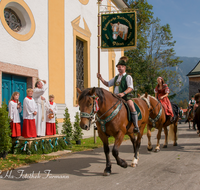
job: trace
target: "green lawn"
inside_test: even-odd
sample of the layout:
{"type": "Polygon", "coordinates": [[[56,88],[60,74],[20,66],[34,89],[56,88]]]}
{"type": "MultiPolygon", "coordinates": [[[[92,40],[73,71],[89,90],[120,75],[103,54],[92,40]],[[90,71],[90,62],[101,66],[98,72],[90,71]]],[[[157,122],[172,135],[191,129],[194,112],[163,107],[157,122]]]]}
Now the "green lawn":
{"type": "MultiPolygon", "coordinates": [[[[12,154],[8,154],[6,158],[5,159],[1,158],[0,161],[0,171],[2,171],[14,169],[24,165],[28,165],[28,164],[40,162],[46,160],[50,160],[58,158],[58,156],[36,155],[38,154],[29,155],[25,155],[17,154],[16,155],[12,154]]],[[[97,137],[97,140],[95,145],[94,143],[94,139],[92,136],[91,138],[83,139],[81,141],[81,145],[77,145],[76,146],[75,141],[71,141],[72,145],[72,146],[67,148],[67,149],[73,151],[71,152],[76,152],[90,150],[103,146],[103,144],[99,137],[97,137]]],[[[114,139],[115,138],[111,137],[109,139],[109,144],[114,144],[114,139]]],[[[128,140],[129,138],[129,136],[125,135],[124,140],[128,140]]],[[[145,127],[144,133],[146,133],[146,129],[145,127]]]]}

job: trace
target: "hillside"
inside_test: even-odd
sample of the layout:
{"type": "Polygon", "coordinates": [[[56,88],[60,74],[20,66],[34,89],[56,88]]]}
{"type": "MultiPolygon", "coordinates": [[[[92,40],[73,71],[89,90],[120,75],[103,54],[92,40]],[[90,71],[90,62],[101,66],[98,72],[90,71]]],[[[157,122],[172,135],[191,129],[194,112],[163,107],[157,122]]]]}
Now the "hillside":
{"type": "Polygon", "coordinates": [[[175,102],[179,103],[181,99],[182,100],[186,99],[188,102],[189,98],[189,80],[187,76],[186,75],[193,69],[200,59],[200,58],[194,57],[180,57],[180,60],[184,61],[178,66],[174,68],[172,68],[172,70],[176,70],[179,73],[177,77],[179,77],[184,85],[177,89],[173,89],[177,94],[175,98],[171,100],[174,102],[175,102]]]}

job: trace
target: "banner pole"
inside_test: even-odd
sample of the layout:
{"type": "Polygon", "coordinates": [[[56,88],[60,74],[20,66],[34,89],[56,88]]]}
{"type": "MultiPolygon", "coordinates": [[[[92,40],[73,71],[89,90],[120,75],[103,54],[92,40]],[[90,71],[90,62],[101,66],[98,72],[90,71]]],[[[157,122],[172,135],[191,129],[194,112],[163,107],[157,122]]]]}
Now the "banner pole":
{"type": "MultiPolygon", "coordinates": [[[[100,28],[101,30],[100,21],[100,15],[101,17],[100,12],[100,7],[101,1],[98,0],[97,5],[98,3],[98,27],[97,25],[98,29],[98,36],[97,34],[98,40],[98,48],[97,46],[98,52],[98,73],[100,73],[100,28]]],[[[96,130],[94,130],[94,143],[95,145],[97,140],[96,135],[96,130]]],[[[100,87],[100,81],[98,78],[98,87],[100,87]]]]}

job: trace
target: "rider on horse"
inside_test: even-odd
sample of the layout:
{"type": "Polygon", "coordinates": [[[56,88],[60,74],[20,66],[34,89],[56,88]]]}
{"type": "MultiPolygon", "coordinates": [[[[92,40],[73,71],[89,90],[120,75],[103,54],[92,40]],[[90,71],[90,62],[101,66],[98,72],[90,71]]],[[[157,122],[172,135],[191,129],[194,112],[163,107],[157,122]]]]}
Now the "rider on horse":
{"type": "Polygon", "coordinates": [[[164,79],[162,77],[158,77],[157,80],[158,84],[154,90],[155,94],[155,96],[161,103],[165,111],[165,114],[170,117],[170,121],[172,122],[174,118],[173,118],[174,116],[171,104],[168,98],[168,95],[170,92],[168,87],[167,84],[164,84],[164,79]]]}
{"type": "Polygon", "coordinates": [[[193,109],[194,106],[196,102],[194,99],[194,96],[192,96],[191,99],[190,98],[188,105],[189,103],[188,110],[193,109]]]}
{"type": "Polygon", "coordinates": [[[128,60],[129,59],[125,56],[124,56],[122,57],[121,57],[117,65],[116,66],[118,70],[119,74],[109,81],[105,81],[99,73],[97,74],[97,78],[100,79],[103,84],[108,87],[114,86],[114,93],[118,95],[120,97],[127,101],[127,103],[131,112],[131,115],[132,121],[134,125],[134,133],[139,133],[138,121],[138,117],[137,112],[135,108],[134,104],[129,95],[129,94],[133,89],[133,80],[131,76],[126,74],[126,63],[128,60]]]}

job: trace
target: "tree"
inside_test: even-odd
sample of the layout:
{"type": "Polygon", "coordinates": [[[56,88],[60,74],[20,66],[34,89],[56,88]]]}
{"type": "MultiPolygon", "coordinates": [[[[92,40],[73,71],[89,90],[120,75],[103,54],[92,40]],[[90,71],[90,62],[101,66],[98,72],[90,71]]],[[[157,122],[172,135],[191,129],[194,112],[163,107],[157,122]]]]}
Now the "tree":
{"type": "Polygon", "coordinates": [[[70,119],[70,115],[68,111],[68,108],[66,107],[65,111],[63,124],[62,127],[62,132],[61,130],[62,134],[66,134],[67,141],[70,141],[71,140],[73,131],[72,130],[72,125],[70,119]]]}
{"type": "Polygon", "coordinates": [[[10,127],[9,122],[10,121],[8,115],[7,106],[5,102],[3,102],[2,107],[0,109],[0,152],[3,156],[3,154],[8,152],[10,151],[12,146],[11,131],[10,127]]]}
{"type": "Polygon", "coordinates": [[[82,130],[80,126],[80,121],[79,112],[76,112],[74,126],[73,139],[76,141],[80,140],[81,138],[82,140],[82,134],[83,136],[82,130]]]}
{"type": "Polygon", "coordinates": [[[141,1],[131,1],[131,7],[137,9],[138,31],[137,39],[138,39],[137,45],[137,49],[124,52],[126,53],[124,54],[130,58],[127,64],[127,72],[132,75],[134,80],[134,84],[137,88],[139,93],[147,92],[150,94],[154,94],[154,89],[157,83],[156,79],[158,76],[162,76],[169,86],[179,86],[181,82],[180,82],[178,77],[174,77],[177,73],[169,68],[176,67],[181,61],[177,58],[174,57],[175,53],[173,47],[177,41],[172,41],[173,37],[170,28],[169,24],[161,26],[159,18],[154,19],[153,17],[152,6],[148,4],[146,0],[141,1]]]}

